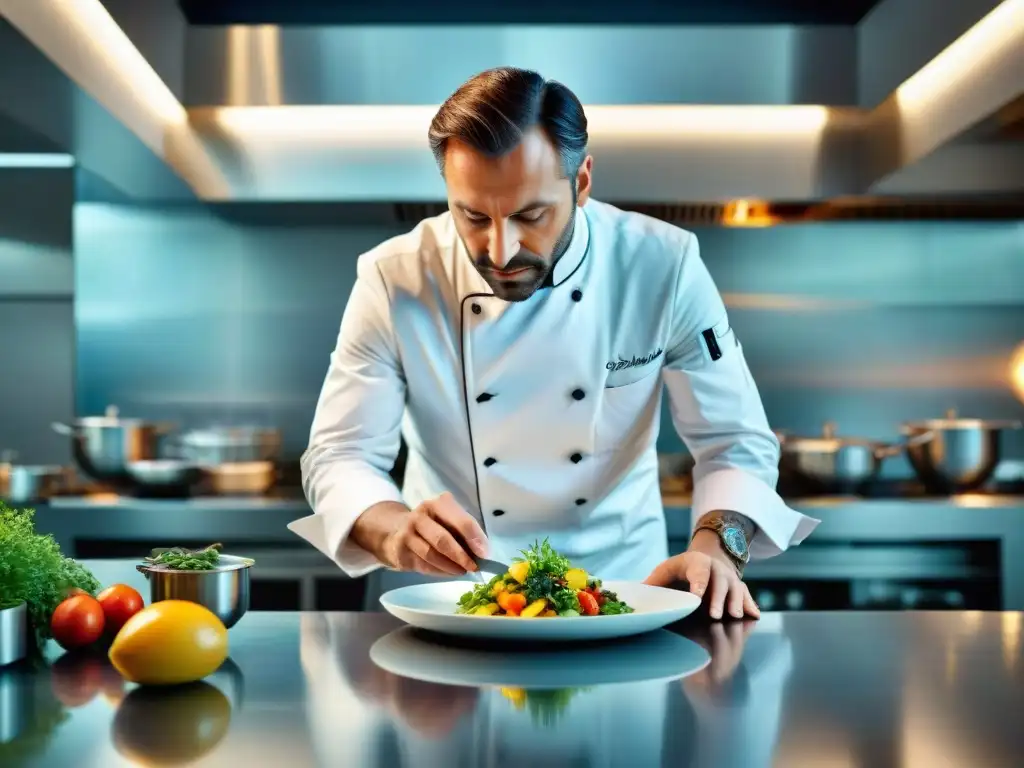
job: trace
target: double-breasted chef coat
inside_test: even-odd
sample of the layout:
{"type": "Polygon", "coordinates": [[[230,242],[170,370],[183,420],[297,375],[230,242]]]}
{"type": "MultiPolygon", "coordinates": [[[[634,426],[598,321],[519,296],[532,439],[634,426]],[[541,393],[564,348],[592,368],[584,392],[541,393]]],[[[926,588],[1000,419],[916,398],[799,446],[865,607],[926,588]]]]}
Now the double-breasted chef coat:
{"type": "Polygon", "coordinates": [[[496,298],[465,251],[449,213],[435,216],[359,257],[357,274],[313,420],[309,446],[302,459],[303,486],[314,513],[288,525],[356,578],[382,565],[348,538],[352,524],[363,511],[381,501],[403,502],[411,507],[448,491],[486,530],[493,557],[507,561],[538,539],[548,538],[552,546],[600,578],[642,579],[669,554],[655,448],[663,391],[667,391],[675,427],[695,459],[692,520],[717,509],[739,511],[759,527],[750,549],[752,558],[770,557],[803,540],[819,522],[789,508],[775,492],[779,448],[719,293],[702,260],[696,235],[664,222],[592,200],[577,209],[572,243],[554,267],[552,283],[521,303],[496,298]],[[403,432],[409,449],[403,489],[397,488],[389,476],[403,432]]]}

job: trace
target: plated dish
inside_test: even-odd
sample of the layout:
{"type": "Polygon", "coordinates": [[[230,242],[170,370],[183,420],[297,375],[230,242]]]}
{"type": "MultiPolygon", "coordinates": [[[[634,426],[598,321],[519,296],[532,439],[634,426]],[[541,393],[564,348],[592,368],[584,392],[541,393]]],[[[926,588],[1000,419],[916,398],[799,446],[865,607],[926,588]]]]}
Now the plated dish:
{"type": "Polygon", "coordinates": [[[459,599],[456,613],[509,618],[568,618],[616,615],[633,613],[634,609],[613,591],[603,586],[602,582],[576,567],[564,556],[554,550],[546,540],[522,552],[522,557],[516,557],[505,573],[496,575],[489,581],[465,592],[459,599]]]}
{"type": "Polygon", "coordinates": [[[388,612],[413,626],[445,634],[511,640],[558,641],[597,640],[635,635],[664,627],[689,615],[700,605],[700,599],[691,593],[646,585],[638,582],[612,581],[603,582],[571,564],[545,542],[524,551],[523,556],[512,563],[506,573],[495,576],[485,584],[467,580],[422,583],[391,590],[379,599],[388,612]]]}

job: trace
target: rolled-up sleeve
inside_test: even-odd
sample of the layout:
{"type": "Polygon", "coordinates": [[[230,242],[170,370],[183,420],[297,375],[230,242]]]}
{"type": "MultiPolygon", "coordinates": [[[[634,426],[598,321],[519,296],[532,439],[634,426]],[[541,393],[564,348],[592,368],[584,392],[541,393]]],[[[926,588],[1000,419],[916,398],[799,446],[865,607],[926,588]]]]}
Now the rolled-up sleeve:
{"type": "Polygon", "coordinates": [[[775,490],[778,477],[779,441],[769,426],[755,382],[746,363],[740,343],[730,325],[724,303],[700,255],[696,236],[687,232],[675,290],[670,341],[663,370],[674,426],[695,460],[691,529],[699,518],[714,510],[736,511],[755,523],[758,529],[750,546],[751,558],[768,558],[802,542],[820,522],[788,507],[775,490]]]}
{"type": "Polygon", "coordinates": [[[387,291],[375,262],[364,257],[359,261],[358,275],[343,316],[337,341],[314,415],[309,444],[301,460],[303,489],[314,514],[292,522],[288,528],[312,543],[351,576],[359,577],[381,566],[374,556],[349,540],[352,526],[362,512],[379,502],[403,502],[402,494],[389,475],[399,450],[401,422],[405,403],[405,383],[391,327],[387,291]]]}

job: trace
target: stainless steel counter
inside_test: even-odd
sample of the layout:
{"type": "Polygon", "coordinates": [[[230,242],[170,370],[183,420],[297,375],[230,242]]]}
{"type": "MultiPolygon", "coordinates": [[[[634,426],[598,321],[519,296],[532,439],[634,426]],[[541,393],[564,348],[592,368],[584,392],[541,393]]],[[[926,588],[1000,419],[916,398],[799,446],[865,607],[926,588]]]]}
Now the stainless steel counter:
{"type": "Polygon", "coordinates": [[[592,649],[575,646],[563,651],[487,650],[417,636],[384,614],[249,613],[230,633],[230,662],[205,683],[157,692],[124,685],[105,659],[66,657],[50,646],[48,670],[0,673],[7,743],[0,745],[0,764],[108,768],[124,765],[266,766],[433,767],[564,766],[722,766],[740,768],[847,766],[993,767],[1017,764],[1024,749],[1019,713],[1024,707],[1024,615],[1017,613],[766,613],[760,621],[711,626],[684,622],[675,632],[592,649]],[[544,686],[522,686],[527,677],[544,681],[544,686]]]}

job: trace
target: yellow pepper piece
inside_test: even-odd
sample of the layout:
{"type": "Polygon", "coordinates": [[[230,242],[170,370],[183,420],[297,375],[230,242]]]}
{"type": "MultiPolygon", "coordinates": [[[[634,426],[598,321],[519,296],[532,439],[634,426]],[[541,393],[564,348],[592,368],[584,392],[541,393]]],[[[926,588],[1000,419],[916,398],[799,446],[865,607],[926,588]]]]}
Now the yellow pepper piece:
{"type": "Polygon", "coordinates": [[[504,581],[499,581],[492,587],[491,594],[496,597],[501,592],[506,590],[506,585],[504,581]]]}
{"type": "Polygon", "coordinates": [[[488,603],[475,609],[474,614],[482,616],[489,616],[493,615],[498,611],[499,607],[496,603],[488,603]]]}
{"type": "Polygon", "coordinates": [[[582,569],[575,568],[566,571],[565,576],[566,585],[571,589],[576,590],[581,590],[587,588],[587,573],[582,569]]]}
{"type": "Polygon", "coordinates": [[[520,618],[533,618],[539,616],[547,607],[547,600],[543,598],[536,600],[522,610],[520,614],[520,618]]]}
{"type": "Polygon", "coordinates": [[[508,573],[513,579],[521,584],[525,582],[529,569],[529,564],[524,561],[515,563],[509,567],[508,573]]]}

